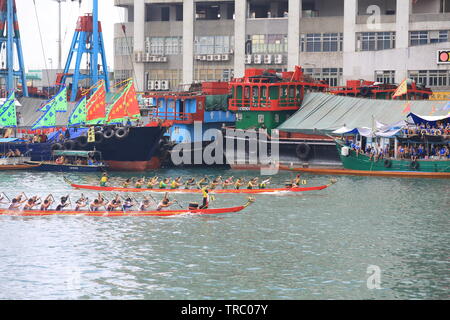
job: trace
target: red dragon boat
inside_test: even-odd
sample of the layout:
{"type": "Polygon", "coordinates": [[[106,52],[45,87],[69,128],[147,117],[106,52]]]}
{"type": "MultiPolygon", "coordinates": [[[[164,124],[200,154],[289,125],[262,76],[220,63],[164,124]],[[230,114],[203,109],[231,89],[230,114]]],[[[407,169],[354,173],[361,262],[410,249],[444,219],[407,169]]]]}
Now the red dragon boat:
{"type": "MultiPolygon", "coordinates": [[[[306,187],[276,188],[254,189],[219,189],[207,190],[212,194],[265,194],[288,193],[295,193],[309,191],[317,191],[325,189],[337,182],[334,180],[330,180],[330,183],[325,185],[320,186],[306,187]]],[[[71,186],[76,189],[84,189],[100,191],[127,192],[145,192],[164,193],[168,192],[173,193],[202,193],[202,189],[160,189],[138,188],[109,187],[105,187],[88,185],[82,185],[70,183],[71,186]]]]}
{"type": "Polygon", "coordinates": [[[51,211],[25,210],[21,211],[17,210],[0,209],[0,216],[23,216],[27,217],[36,216],[82,216],[105,217],[123,217],[127,216],[140,217],[147,217],[151,216],[156,217],[171,217],[189,214],[198,215],[214,215],[239,212],[247,208],[250,204],[254,202],[255,199],[249,198],[248,202],[241,206],[222,208],[196,209],[194,210],[185,209],[173,210],[151,211],[75,211],[71,210],[63,211],[51,211]]]}

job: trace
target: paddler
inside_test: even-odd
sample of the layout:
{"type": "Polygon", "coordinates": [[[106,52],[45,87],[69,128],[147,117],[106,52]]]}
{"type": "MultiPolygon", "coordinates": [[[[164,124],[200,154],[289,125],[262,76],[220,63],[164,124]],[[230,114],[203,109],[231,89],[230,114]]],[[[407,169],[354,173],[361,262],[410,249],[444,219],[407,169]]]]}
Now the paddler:
{"type": "Polygon", "coordinates": [[[41,202],[36,202],[41,199],[36,196],[33,197],[29,198],[25,205],[24,204],[23,210],[33,210],[34,207],[41,204],[41,202]]]}
{"type": "Polygon", "coordinates": [[[206,175],[205,177],[198,181],[197,186],[198,184],[199,189],[201,189],[209,184],[209,179],[206,175]]]}
{"type": "Polygon", "coordinates": [[[106,209],[108,212],[115,211],[116,209],[122,205],[119,194],[118,196],[117,194],[116,197],[110,201],[108,203],[106,209]]]}
{"type": "Polygon", "coordinates": [[[158,179],[160,178],[157,177],[155,177],[153,178],[149,180],[148,180],[147,184],[147,188],[149,189],[153,189],[155,185],[159,184],[158,183],[158,179]]]}
{"type": "Polygon", "coordinates": [[[174,180],[172,182],[170,186],[170,189],[177,189],[182,185],[181,182],[181,177],[179,177],[174,180]]]}
{"type": "Polygon", "coordinates": [[[301,183],[301,175],[299,174],[297,174],[295,178],[292,181],[292,186],[293,188],[298,187],[301,183]]]}
{"type": "Polygon", "coordinates": [[[152,203],[149,198],[145,197],[144,197],[143,201],[140,203],[139,210],[142,211],[148,211],[148,209],[152,204],[152,203]]]}
{"type": "Polygon", "coordinates": [[[129,188],[130,182],[131,184],[131,179],[130,178],[126,179],[126,180],[122,185],[123,188],[129,188]]]}
{"type": "Polygon", "coordinates": [[[66,207],[70,205],[70,202],[69,195],[65,196],[64,196],[60,198],[60,204],[56,207],[55,211],[61,211],[66,207]],[[69,199],[69,203],[68,201],[69,199]]]}
{"type": "Polygon", "coordinates": [[[170,178],[167,178],[163,180],[159,183],[159,189],[165,189],[167,188],[170,181],[170,178]]]}
{"type": "Polygon", "coordinates": [[[186,181],[184,185],[185,187],[185,189],[189,189],[193,186],[195,186],[196,182],[195,184],[195,180],[194,178],[190,178],[190,179],[186,181]]]}
{"type": "Polygon", "coordinates": [[[79,199],[75,202],[76,204],[75,209],[73,210],[78,211],[83,208],[87,206],[88,204],[88,198],[84,197],[84,195],[82,194],[80,199],[79,199]]]}
{"type": "Polygon", "coordinates": [[[222,176],[220,176],[216,178],[212,181],[210,188],[211,186],[211,189],[214,189],[218,186],[216,185],[222,184],[222,176]]]}
{"type": "Polygon", "coordinates": [[[41,205],[40,210],[41,211],[47,211],[52,204],[54,203],[54,199],[52,195],[53,194],[49,194],[41,205]]]}
{"type": "Polygon", "coordinates": [[[270,184],[271,178],[271,177],[267,179],[262,181],[259,185],[260,190],[261,189],[265,189],[267,186],[267,184],[270,184]]]}
{"type": "Polygon", "coordinates": [[[106,187],[107,181],[108,183],[108,178],[109,178],[106,172],[104,172],[100,180],[100,186],[102,187],[106,187]]]}
{"type": "Polygon", "coordinates": [[[258,178],[254,178],[254,179],[248,181],[247,188],[248,189],[252,189],[256,187],[257,187],[258,183],[258,178]]]}
{"type": "Polygon", "coordinates": [[[139,188],[138,189],[142,188],[143,182],[143,180],[142,179],[138,179],[135,184],[135,188],[139,188]]]}
{"type": "Polygon", "coordinates": [[[239,190],[242,185],[243,187],[244,182],[242,178],[238,178],[234,184],[235,189],[238,190],[239,190]]]}
{"type": "Polygon", "coordinates": [[[228,189],[226,188],[230,186],[233,185],[233,181],[234,177],[233,176],[228,178],[223,182],[222,186],[223,188],[224,189],[228,189]]]}
{"type": "Polygon", "coordinates": [[[91,203],[89,207],[90,211],[99,211],[99,208],[105,206],[104,201],[104,199],[100,193],[98,194],[98,198],[94,199],[91,203]]]}
{"type": "Polygon", "coordinates": [[[129,211],[137,204],[129,197],[128,196],[125,200],[125,201],[122,206],[123,211],[129,211]]]}
{"type": "Polygon", "coordinates": [[[167,208],[168,207],[174,203],[175,203],[175,199],[174,201],[170,201],[169,198],[167,191],[164,197],[158,205],[156,209],[157,211],[161,211],[163,208],[167,208]]]}
{"type": "Polygon", "coordinates": [[[22,191],[22,193],[13,199],[12,200],[10,205],[8,209],[11,210],[18,210],[24,202],[25,203],[28,199],[24,193],[22,191]],[[22,197],[23,195],[25,199],[22,199],[22,197]]]}

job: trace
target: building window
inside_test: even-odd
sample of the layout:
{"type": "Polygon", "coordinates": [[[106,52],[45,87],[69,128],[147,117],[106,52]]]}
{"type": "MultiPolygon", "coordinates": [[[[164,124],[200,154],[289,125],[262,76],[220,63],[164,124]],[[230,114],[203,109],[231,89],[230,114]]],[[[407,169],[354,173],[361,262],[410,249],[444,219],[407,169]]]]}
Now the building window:
{"type": "Polygon", "coordinates": [[[287,53],[287,48],[288,44],[287,39],[287,35],[283,34],[267,34],[269,35],[262,34],[257,35],[251,35],[247,37],[251,45],[251,48],[250,52],[257,54],[280,53],[287,53]]]}
{"type": "Polygon", "coordinates": [[[114,48],[115,54],[116,56],[131,55],[133,52],[133,38],[115,38],[114,43],[114,48]]]}
{"type": "Polygon", "coordinates": [[[450,70],[420,70],[416,71],[409,71],[409,78],[413,79],[417,84],[421,84],[430,87],[444,87],[450,85],[450,70]]]}
{"type": "Polygon", "coordinates": [[[430,44],[435,43],[448,42],[449,40],[449,30],[442,30],[438,31],[411,31],[410,34],[410,46],[414,46],[430,44]]]}
{"type": "Polygon", "coordinates": [[[132,77],[132,70],[115,70],[114,73],[114,79],[116,84],[124,81],[132,77]]]}
{"type": "Polygon", "coordinates": [[[395,48],[395,42],[396,32],[364,32],[362,33],[357,33],[358,51],[375,51],[382,50],[391,49],[395,48]]]}
{"type": "Polygon", "coordinates": [[[200,36],[195,38],[195,54],[224,54],[231,53],[234,48],[234,36],[200,36]]]}
{"type": "Polygon", "coordinates": [[[335,52],[342,51],[343,45],[343,33],[317,33],[313,34],[301,34],[300,44],[301,48],[299,49],[303,52],[335,52]]]}
{"type": "Polygon", "coordinates": [[[327,83],[331,86],[337,86],[341,84],[342,80],[343,73],[343,69],[341,68],[307,68],[303,70],[305,74],[310,76],[316,80],[321,80],[327,83]]]}
{"type": "Polygon", "coordinates": [[[380,82],[386,84],[395,84],[395,70],[379,70],[375,71],[375,80],[376,82],[380,82]]]}
{"type": "Polygon", "coordinates": [[[182,37],[150,37],[146,39],[146,44],[145,42],[146,52],[155,55],[176,55],[182,53],[182,37]]]}

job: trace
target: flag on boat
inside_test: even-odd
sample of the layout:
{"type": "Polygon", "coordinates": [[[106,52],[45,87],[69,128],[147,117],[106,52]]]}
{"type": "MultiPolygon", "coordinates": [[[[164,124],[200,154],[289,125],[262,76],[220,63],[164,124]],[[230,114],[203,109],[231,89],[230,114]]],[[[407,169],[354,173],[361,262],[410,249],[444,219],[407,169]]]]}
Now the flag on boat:
{"type": "Polygon", "coordinates": [[[94,127],[90,127],[88,130],[87,137],[88,137],[87,141],[88,143],[92,143],[95,142],[95,129],[94,127]]]}
{"type": "Polygon", "coordinates": [[[404,113],[410,113],[411,111],[411,102],[409,102],[405,104],[405,107],[403,111],[401,112],[404,113]]]}
{"type": "Polygon", "coordinates": [[[5,128],[17,127],[17,115],[16,110],[15,95],[13,92],[7,99],[0,109],[0,127],[5,128]]]}
{"type": "Polygon", "coordinates": [[[120,92],[119,96],[114,102],[108,114],[107,123],[122,123],[127,118],[135,119],[140,117],[140,110],[138,102],[136,96],[136,92],[133,81],[129,81],[127,85],[124,86],[122,90],[118,91],[120,92]]]}
{"type": "Polygon", "coordinates": [[[67,89],[68,88],[64,87],[51,99],[39,110],[45,112],[52,106],[54,106],[54,110],[57,112],[67,112],[68,105],[67,96],[67,89]]]}
{"type": "Polygon", "coordinates": [[[74,109],[73,110],[69,118],[68,122],[68,126],[81,126],[85,124],[86,122],[86,107],[87,101],[86,97],[83,97],[78,103],[74,109]]]}
{"type": "Polygon", "coordinates": [[[393,96],[393,98],[399,97],[404,95],[407,94],[408,90],[407,81],[409,79],[405,79],[398,87],[395,92],[393,96]]]}
{"type": "Polygon", "coordinates": [[[40,117],[32,127],[31,129],[34,130],[42,128],[48,128],[55,127],[56,125],[56,105],[54,104],[50,104],[49,107],[45,113],[40,117]]]}
{"type": "Polygon", "coordinates": [[[93,94],[88,100],[86,106],[87,113],[86,116],[86,124],[94,125],[97,124],[103,124],[105,120],[106,114],[106,99],[105,101],[106,93],[105,86],[102,80],[100,84],[97,88],[93,94]]]}

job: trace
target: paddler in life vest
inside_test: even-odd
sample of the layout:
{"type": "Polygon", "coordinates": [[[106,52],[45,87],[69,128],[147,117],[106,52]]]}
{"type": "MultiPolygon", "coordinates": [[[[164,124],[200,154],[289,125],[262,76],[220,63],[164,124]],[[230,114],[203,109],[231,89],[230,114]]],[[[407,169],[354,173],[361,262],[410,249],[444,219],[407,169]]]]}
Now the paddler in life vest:
{"type": "Polygon", "coordinates": [[[102,187],[106,187],[106,185],[108,181],[108,176],[106,172],[104,173],[103,174],[100,180],[100,186],[102,187]]]}
{"type": "Polygon", "coordinates": [[[157,177],[155,177],[153,178],[149,180],[148,180],[147,184],[147,188],[149,189],[153,189],[156,184],[157,186],[159,178],[157,177]]]}
{"type": "Polygon", "coordinates": [[[52,204],[54,203],[54,199],[52,195],[53,194],[51,194],[47,196],[47,197],[41,205],[40,210],[41,211],[47,211],[52,204]]]}
{"type": "Polygon", "coordinates": [[[170,189],[177,189],[182,185],[181,182],[181,177],[179,177],[177,178],[171,182],[170,189]]]}
{"type": "Polygon", "coordinates": [[[135,188],[139,188],[138,189],[142,188],[143,183],[143,179],[138,179],[135,184],[135,188]]]}
{"type": "Polygon", "coordinates": [[[267,178],[269,179],[264,180],[259,184],[259,188],[261,189],[265,189],[266,188],[269,183],[270,185],[271,178],[267,178]]]}
{"type": "Polygon", "coordinates": [[[123,188],[129,188],[130,182],[131,184],[131,179],[130,178],[126,179],[126,180],[122,185],[123,188]]]}
{"type": "Polygon", "coordinates": [[[208,209],[210,198],[209,192],[205,187],[203,190],[202,188],[203,200],[202,205],[198,208],[201,209],[208,209]]]}
{"type": "Polygon", "coordinates": [[[250,180],[247,185],[247,189],[252,189],[256,187],[257,187],[258,183],[259,178],[258,180],[258,178],[253,178],[255,179],[250,180]]]}
{"type": "Polygon", "coordinates": [[[176,201],[170,201],[169,199],[167,191],[164,197],[158,205],[156,209],[157,211],[161,211],[164,208],[166,208],[173,204],[176,201]]]}
{"type": "Polygon", "coordinates": [[[163,180],[159,183],[159,189],[165,189],[167,188],[170,181],[170,178],[167,178],[163,180]]]}
{"type": "Polygon", "coordinates": [[[197,186],[198,184],[199,189],[201,189],[208,185],[209,183],[209,179],[206,175],[205,177],[198,181],[197,186]]]}
{"type": "Polygon", "coordinates": [[[236,190],[239,190],[242,185],[243,187],[244,182],[242,178],[238,178],[234,184],[236,190]]]}

